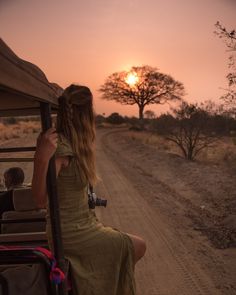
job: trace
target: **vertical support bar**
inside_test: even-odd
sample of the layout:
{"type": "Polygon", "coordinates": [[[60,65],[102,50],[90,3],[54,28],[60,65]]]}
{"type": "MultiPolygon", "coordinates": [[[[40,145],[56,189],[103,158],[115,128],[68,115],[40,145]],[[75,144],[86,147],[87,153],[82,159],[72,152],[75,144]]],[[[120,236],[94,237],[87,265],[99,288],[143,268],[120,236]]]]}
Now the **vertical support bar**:
{"type": "MultiPolygon", "coordinates": [[[[47,189],[49,201],[50,218],[51,222],[51,228],[53,244],[54,254],[57,261],[59,267],[66,273],[66,267],[65,263],[63,246],[62,242],[61,229],[60,217],[59,204],[57,195],[56,172],[55,161],[55,157],[53,156],[50,161],[49,164],[47,176],[47,189]]],[[[52,127],[51,115],[51,111],[50,104],[41,102],[40,105],[41,116],[42,130],[45,131],[52,127]]],[[[67,288],[65,280],[63,283],[59,285],[58,292],[61,295],[68,295],[67,288]]]]}

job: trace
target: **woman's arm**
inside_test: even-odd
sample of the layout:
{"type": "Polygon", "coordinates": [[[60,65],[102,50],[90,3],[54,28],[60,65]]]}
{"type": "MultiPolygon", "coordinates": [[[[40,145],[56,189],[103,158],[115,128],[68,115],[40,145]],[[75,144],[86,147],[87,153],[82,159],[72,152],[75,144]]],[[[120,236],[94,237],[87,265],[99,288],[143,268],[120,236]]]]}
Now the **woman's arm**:
{"type": "MultiPolygon", "coordinates": [[[[35,154],[34,163],[34,168],[32,182],[32,191],[37,207],[41,208],[45,208],[47,199],[47,193],[46,178],[48,169],[49,161],[55,152],[57,147],[57,133],[54,132],[57,131],[53,128],[49,128],[44,134],[40,135],[37,141],[37,145],[35,154]]],[[[56,160],[56,166],[59,173],[60,167],[60,160],[56,160]]]]}
{"type": "MultiPolygon", "coordinates": [[[[34,163],[34,168],[32,182],[32,189],[33,197],[35,201],[38,208],[45,208],[47,201],[47,186],[46,181],[49,162],[51,158],[55,152],[57,147],[57,139],[58,137],[55,129],[53,128],[47,130],[44,134],[40,135],[37,141],[37,145],[35,154],[34,163]]],[[[59,173],[63,167],[67,167],[69,163],[69,157],[65,156],[59,156],[61,157],[56,157],[55,161],[56,167],[56,177],[59,173]]]]}

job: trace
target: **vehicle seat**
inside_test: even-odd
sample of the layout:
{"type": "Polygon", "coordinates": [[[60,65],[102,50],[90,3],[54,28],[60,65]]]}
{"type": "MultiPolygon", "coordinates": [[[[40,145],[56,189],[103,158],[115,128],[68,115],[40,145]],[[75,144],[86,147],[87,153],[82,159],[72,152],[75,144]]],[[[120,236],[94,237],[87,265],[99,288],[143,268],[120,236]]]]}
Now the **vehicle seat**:
{"type": "MultiPolygon", "coordinates": [[[[32,192],[31,188],[22,188],[18,189],[13,189],[13,202],[15,211],[4,212],[2,216],[2,220],[17,219],[23,219],[42,218],[46,218],[46,209],[37,209],[33,199],[32,192]]],[[[45,232],[46,228],[46,219],[45,221],[39,222],[17,223],[2,224],[1,229],[2,234],[15,233],[41,232],[45,232]]]]}
{"type": "Polygon", "coordinates": [[[0,288],[0,295],[18,295],[22,294],[27,295],[49,295],[47,288],[47,283],[48,285],[47,278],[48,274],[46,274],[43,264],[35,264],[33,265],[5,265],[7,266],[1,265],[0,268],[0,273],[1,277],[5,280],[5,285],[6,283],[8,291],[5,291],[1,283],[0,288]]]}

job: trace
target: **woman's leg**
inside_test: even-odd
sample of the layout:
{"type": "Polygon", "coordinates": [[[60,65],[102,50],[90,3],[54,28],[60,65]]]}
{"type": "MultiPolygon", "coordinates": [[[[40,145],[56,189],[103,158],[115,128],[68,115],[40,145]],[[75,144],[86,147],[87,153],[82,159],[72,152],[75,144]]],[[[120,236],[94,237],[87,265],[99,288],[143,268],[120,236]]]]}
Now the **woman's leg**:
{"type": "Polygon", "coordinates": [[[132,239],[130,240],[132,240],[135,252],[135,263],[136,265],[137,261],[141,259],[144,255],[146,251],[146,244],[144,240],[140,237],[130,234],[127,235],[132,239]]]}

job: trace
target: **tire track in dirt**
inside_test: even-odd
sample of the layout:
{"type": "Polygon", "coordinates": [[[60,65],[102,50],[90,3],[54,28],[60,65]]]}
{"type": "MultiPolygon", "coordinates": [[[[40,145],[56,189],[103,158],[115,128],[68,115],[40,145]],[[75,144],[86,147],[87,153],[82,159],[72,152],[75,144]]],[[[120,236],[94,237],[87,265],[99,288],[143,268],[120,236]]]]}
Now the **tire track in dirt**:
{"type": "MultiPolygon", "coordinates": [[[[164,223],[151,204],[146,201],[140,193],[136,190],[134,185],[123,175],[122,171],[116,162],[119,161],[119,155],[114,153],[111,148],[109,140],[109,135],[114,132],[102,130],[98,132],[97,153],[98,171],[103,180],[96,189],[99,196],[108,198],[108,209],[98,209],[98,214],[104,223],[118,228],[124,231],[143,236],[147,243],[147,255],[137,264],[136,271],[136,275],[138,294],[147,295],[215,295],[221,294],[215,287],[211,280],[198,264],[173,231],[168,224],[164,223]]],[[[169,190],[164,197],[168,198],[169,190]]],[[[132,174],[132,166],[130,170],[132,174]]],[[[162,193],[164,193],[162,186],[162,193]]]]}

